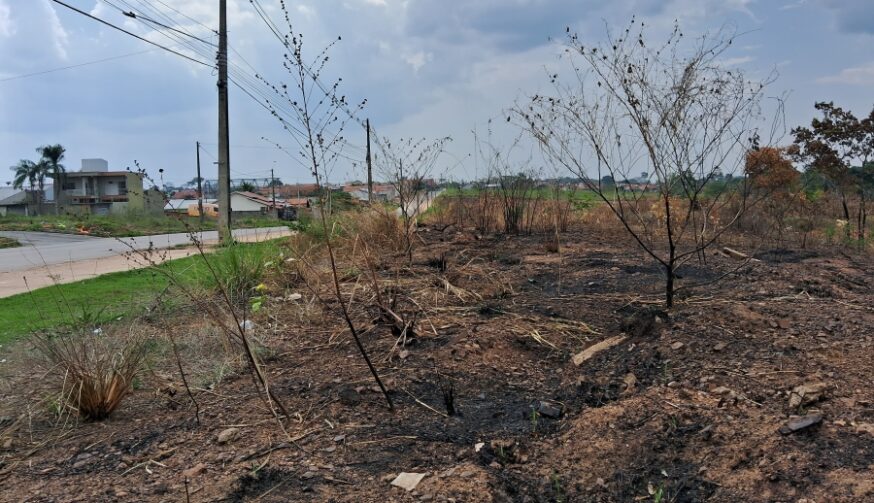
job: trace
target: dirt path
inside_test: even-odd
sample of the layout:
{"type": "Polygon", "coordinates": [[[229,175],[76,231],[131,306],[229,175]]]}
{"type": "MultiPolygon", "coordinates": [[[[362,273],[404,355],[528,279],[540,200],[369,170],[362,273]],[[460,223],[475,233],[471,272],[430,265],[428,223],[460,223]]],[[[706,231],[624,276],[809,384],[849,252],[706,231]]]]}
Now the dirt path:
{"type": "MultiPolygon", "coordinates": [[[[26,269],[0,272],[0,298],[2,298],[53,285],[74,282],[92,278],[108,273],[138,269],[149,265],[136,255],[119,255],[71,261],[54,264],[46,264],[26,269]]],[[[161,254],[154,254],[154,261],[161,262],[186,257],[198,252],[193,247],[164,250],[161,254]]],[[[269,234],[256,234],[240,236],[236,239],[241,242],[253,242],[290,235],[292,231],[275,231],[269,234]]],[[[208,240],[203,243],[208,246],[216,245],[216,240],[208,240]]]]}

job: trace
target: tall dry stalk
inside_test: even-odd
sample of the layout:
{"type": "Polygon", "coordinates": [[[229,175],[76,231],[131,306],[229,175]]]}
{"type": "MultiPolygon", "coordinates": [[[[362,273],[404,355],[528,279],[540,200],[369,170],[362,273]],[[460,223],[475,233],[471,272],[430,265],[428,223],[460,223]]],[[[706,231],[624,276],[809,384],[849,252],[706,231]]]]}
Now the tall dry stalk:
{"type": "Polygon", "coordinates": [[[319,202],[313,210],[317,215],[331,270],[333,293],[340,308],[340,312],[361,355],[382,392],[390,409],[394,408],[391,398],[369,357],[349,312],[349,306],[341,291],[334,246],[330,186],[328,182],[333,167],[338,159],[347,157],[342,153],[346,143],[343,134],[347,125],[354,122],[361,123],[355,115],[363,109],[366,101],[351,105],[339,91],[341,78],[337,78],[332,84],[326,85],[322,79],[329,59],[328,52],[341,38],[329,44],[309,60],[304,53],[303,35],[294,31],[287,5],[283,1],[281,5],[288,27],[288,32],[282,40],[286,50],[283,63],[291,82],[274,85],[261,78],[276,93],[279,104],[267,103],[272,113],[280,122],[298,148],[299,155],[304,165],[308,167],[320,190],[319,202]]]}

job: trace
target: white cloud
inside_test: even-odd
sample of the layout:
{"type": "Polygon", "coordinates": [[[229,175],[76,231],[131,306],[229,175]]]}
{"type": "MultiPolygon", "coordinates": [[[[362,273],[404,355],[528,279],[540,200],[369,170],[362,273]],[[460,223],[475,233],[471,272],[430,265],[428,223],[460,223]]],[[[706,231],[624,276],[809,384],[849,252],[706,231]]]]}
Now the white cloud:
{"type": "Polygon", "coordinates": [[[826,84],[864,85],[862,86],[874,85],[874,62],[848,68],[841,70],[838,74],[817,79],[817,83],[826,84]]]}
{"type": "Polygon", "coordinates": [[[308,20],[312,20],[312,19],[316,14],[316,10],[309,6],[303,4],[297,5],[297,11],[302,15],[308,20]]]}
{"type": "Polygon", "coordinates": [[[786,4],[780,7],[780,10],[783,11],[795,9],[799,8],[805,5],[807,1],[808,0],[797,0],[797,1],[786,4]]]}
{"type": "Polygon", "coordinates": [[[832,11],[837,22],[838,28],[849,33],[874,34],[874,3],[869,0],[820,0],[820,3],[832,11]]]}
{"type": "Polygon", "coordinates": [[[10,7],[0,0],[0,36],[5,37],[10,37],[15,34],[15,25],[11,18],[11,11],[10,7]]]}
{"type": "Polygon", "coordinates": [[[55,51],[58,57],[63,60],[67,60],[67,55],[68,35],[61,22],[56,12],[50,5],[48,0],[44,0],[44,5],[47,12],[55,51]]]}
{"type": "Polygon", "coordinates": [[[413,68],[414,73],[418,73],[419,70],[429,61],[434,57],[431,53],[427,53],[423,51],[418,51],[414,53],[404,57],[404,61],[408,64],[413,68]]]}
{"type": "Polygon", "coordinates": [[[739,66],[750,62],[756,59],[750,56],[742,56],[740,57],[736,57],[726,58],[718,61],[719,65],[723,67],[730,67],[739,66]]]}

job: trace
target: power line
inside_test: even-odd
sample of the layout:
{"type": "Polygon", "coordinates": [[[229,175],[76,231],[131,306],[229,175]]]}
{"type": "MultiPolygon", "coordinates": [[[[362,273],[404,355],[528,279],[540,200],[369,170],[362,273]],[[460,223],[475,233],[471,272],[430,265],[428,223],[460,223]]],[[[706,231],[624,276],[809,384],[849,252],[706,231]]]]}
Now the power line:
{"type": "Polygon", "coordinates": [[[30,77],[37,76],[59,71],[71,69],[124,58],[136,55],[138,55],[154,51],[156,49],[147,49],[149,50],[140,51],[101,59],[68,66],[51,69],[47,70],[0,79],[0,82],[10,81],[30,77]]]}
{"type": "Polygon", "coordinates": [[[173,11],[190,20],[204,28],[212,32],[217,35],[218,31],[207,26],[201,22],[191,17],[160,0],[155,0],[160,4],[173,11]]]}
{"type": "MultiPolygon", "coordinates": [[[[287,37],[282,37],[279,30],[269,17],[258,0],[250,0],[258,15],[286,50],[290,48],[287,37]]],[[[317,73],[312,72],[310,68],[301,61],[300,64],[304,71],[313,81],[318,88],[327,96],[332,95],[319,78],[317,73]]],[[[363,127],[363,122],[356,118],[353,112],[347,107],[339,107],[345,112],[349,118],[358,123],[363,127]]]]}
{"type": "MultiPolygon", "coordinates": [[[[262,149],[268,149],[273,150],[277,147],[270,146],[242,145],[230,145],[231,147],[238,148],[262,149]]],[[[201,145],[205,145],[216,146],[217,144],[215,143],[201,142],[201,145]]]]}
{"type": "MultiPolygon", "coordinates": [[[[239,66],[235,65],[232,69],[236,74],[236,78],[228,79],[253,100],[273,115],[277,117],[298,144],[302,147],[301,139],[294,134],[297,133],[301,138],[305,137],[304,133],[294,124],[282,117],[280,113],[293,118],[293,113],[282,104],[284,97],[275,90],[271,89],[278,97],[279,104],[272,100],[264,91],[260,90],[258,85],[253,85],[252,77],[247,75],[239,66]],[[254,95],[259,94],[261,99],[254,95]]],[[[144,12],[124,0],[118,0],[132,10],[128,13],[108,0],[103,1],[130,17],[155,24],[176,33],[167,34],[159,29],[155,30],[170,40],[184,45],[201,57],[211,57],[201,48],[196,46],[189,40],[181,38],[180,34],[210,45],[212,44],[188,33],[163,23],[158,22],[143,15],[137,15],[134,11],[144,12]]],[[[83,15],[131,36],[196,63],[215,69],[216,67],[154,42],[90,14],[59,0],[51,0],[56,3],[83,15]]],[[[267,18],[262,6],[258,3],[256,10],[262,19],[285,47],[287,46],[273,23],[267,18]]],[[[141,0],[140,3],[155,13],[158,17],[162,18],[174,24],[175,20],[141,0]]],[[[358,162],[335,150],[334,155],[358,162]]],[[[323,84],[315,78],[317,86],[324,90],[323,84]]],[[[243,57],[240,58],[254,71],[258,73],[243,57]]],[[[297,160],[302,166],[306,167],[301,161],[297,160]]]]}
{"type": "MultiPolygon", "coordinates": [[[[303,138],[303,132],[292,123],[280,116],[282,114],[288,117],[294,116],[280,95],[278,100],[272,100],[265,91],[260,89],[262,82],[249,75],[237,65],[230,63],[229,68],[231,75],[230,81],[239,88],[248,96],[272,114],[276,115],[298,144],[303,147],[302,142],[293,134],[296,133],[303,138]],[[256,93],[261,99],[255,97],[256,93]]],[[[183,44],[202,57],[211,57],[211,54],[205,53],[203,49],[194,45],[191,41],[183,39],[173,33],[168,34],[160,30],[155,30],[173,42],[183,44]]],[[[146,22],[150,19],[143,15],[136,15],[135,11],[142,13],[145,9],[136,8],[126,0],[117,0],[132,10],[128,13],[107,0],[102,0],[130,17],[146,22]]],[[[142,0],[138,1],[157,16],[171,23],[177,23],[174,19],[150,5],[142,0]]],[[[183,31],[162,23],[158,23],[160,26],[201,41],[203,40],[183,31]]],[[[258,74],[257,70],[235,50],[234,50],[252,71],[258,74]]]]}
{"type": "Polygon", "coordinates": [[[155,9],[147,3],[139,2],[146,8],[137,8],[129,2],[125,0],[117,0],[131,10],[129,12],[113,4],[107,0],[102,0],[117,9],[123,14],[134,19],[138,20],[143,23],[155,32],[168,39],[172,44],[186,47],[192,52],[202,58],[209,60],[214,58],[213,48],[213,44],[188,33],[163,23],[157,23],[158,26],[162,26],[170,30],[169,33],[161,30],[160,28],[155,28],[153,20],[144,14],[144,12],[149,12],[156,17],[162,18],[170,23],[175,23],[175,20],[155,9]],[[211,47],[209,50],[203,48],[190,39],[198,40],[211,47]]]}
{"type": "Polygon", "coordinates": [[[138,19],[173,31],[201,42],[208,45],[214,45],[212,43],[186,32],[160,22],[133,11],[134,10],[127,11],[115,5],[108,0],[102,0],[107,4],[120,11],[125,16],[134,19],[138,19]]]}
{"type": "Polygon", "coordinates": [[[259,0],[250,0],[250,2],[253,6],[259,16],[273,33],[282,44],[287,48],[288,44],[286,40],[281,36],[278,29],[270,19],[266,12],[260,4],[259,0]]]}
{"type": "Polygon", "coordinates": [[[188,60],[211,68],[216,68],[212,65],[208,64],[164,46],[147,39],[97,17],[70,5],[58,0],[51,0],[54,2],[78,13],[95,20],[110,27],[150,44],[188,60]]]}

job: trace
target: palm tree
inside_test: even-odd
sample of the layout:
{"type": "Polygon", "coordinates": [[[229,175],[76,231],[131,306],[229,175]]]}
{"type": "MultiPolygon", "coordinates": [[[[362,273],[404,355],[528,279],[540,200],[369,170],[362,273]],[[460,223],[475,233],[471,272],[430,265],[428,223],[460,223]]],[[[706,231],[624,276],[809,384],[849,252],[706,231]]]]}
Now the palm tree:
{"type": "Polygon", "coordinates": [[[65,167],[61,162],[64,158],[65,148],[59,144],[53,145],[45,145],[37,148],[36,150],[41,156],[41,162],[45,164],[45,168],[43,178],[47,175],[52,177],[54,181],[54,185],[53,189],[55,197],[55,202],[56,214],[59,213],[63,195],[63,187],[65,180],[65,167]]]}
{"type": "MultiPolygon", "coordinates": [[[[39,162],[35,163],[36,179],[38,190],[37,198],[38,212],[41,216],[43,209],[43,203],[45,199],[45,180],[47,176],[51,176],[51,170],[48,163],[43,158],[39,162]]],[[[53,186],[53,191],[57,194],[57,189],[53,186]]],[[[64,169],[62,165],[60,169],[64,169]]]]}
{"type": "MultiPolygon", "coordinates": [[[[27,192],[33,193],[34,186],[37,185],[38,181],[44,172],[44,163],[36,163],[30,160],[23,159],[15,166],[11,168],[14,172],[13,187],[17,189],[23,189],[27,195],[27,192]]],[[[26,195],[25,200],[25,204],[29,203],[29,199],[26,195]]]]}
{"type": "Polygon", "coordinates": [[[17,165],[11,168],[14,172],[13,187],[16,189],[26,189],[25,184],[26,182],[31,191],[37,182],[38,172],[40,168],[38,164],[30,160],[22,159],[17,165]]]}

